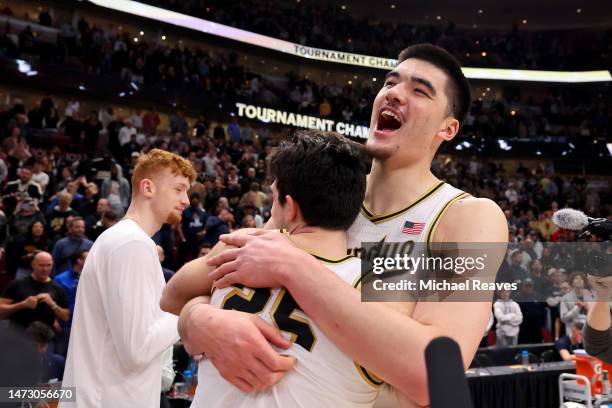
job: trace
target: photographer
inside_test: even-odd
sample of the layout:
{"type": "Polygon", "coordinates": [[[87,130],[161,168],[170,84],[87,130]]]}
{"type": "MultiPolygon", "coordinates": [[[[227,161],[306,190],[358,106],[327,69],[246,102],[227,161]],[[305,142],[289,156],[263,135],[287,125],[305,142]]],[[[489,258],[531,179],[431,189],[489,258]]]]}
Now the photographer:
{"type": "Polygon", "coordinates": [[[595,293],[595,301],[590,308],[587,317],[587,323],[584,328],[584,346],[587,353],[602,360],[607,363],[612,363],[612,333],[610,313],[610,299],[612,295],[612,276],[596,276],[588,275],[589,282],[595,293]]]}

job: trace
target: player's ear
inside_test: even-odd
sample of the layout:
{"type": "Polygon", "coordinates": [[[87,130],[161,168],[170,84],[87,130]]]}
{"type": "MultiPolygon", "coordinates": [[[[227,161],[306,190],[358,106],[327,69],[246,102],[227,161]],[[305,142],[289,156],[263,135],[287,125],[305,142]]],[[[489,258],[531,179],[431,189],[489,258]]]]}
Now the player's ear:
{"type": "Polygon", "coordinates": [[[153,181],[151,179],[145,178],[140,183],[140,191],[142,195],[146,198],[150,198],[153,196],[155,189],[155,185],[153,181]]]}
{"type": "Polygon", "coordinates": [[[285,219],[286,223],[293,222],[298,216],[299,212],[299,208],[297,203],[290,195],[286,195],[285,198],[286,201],[284,206],[286,211],[285,213],[286,215],[285,219]]]}
{"type": "Polygon", "coordinates": [[[448,117],[443,123],[440,129],[436,134],[445,141],[450,141],[455,137],[459,130],[460,125],[458,120],[452,117],[448,117]]]}

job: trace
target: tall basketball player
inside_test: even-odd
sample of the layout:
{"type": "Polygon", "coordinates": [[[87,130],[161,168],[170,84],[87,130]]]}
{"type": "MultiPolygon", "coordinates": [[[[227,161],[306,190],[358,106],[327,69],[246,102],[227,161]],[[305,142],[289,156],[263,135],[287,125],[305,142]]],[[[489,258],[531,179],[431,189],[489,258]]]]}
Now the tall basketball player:
{"type": "MultiPolygon", "coordinates": [[[[438,242],[507,242],[507,224],[500,208],[490,200],[472,197],[436,178],[430,171],[430,165],[440,145],[454,138],[468,110],[470,99],[469,87],[457,61],[447,51],[435,46],[423,44],[407,48],[399,55],[399,65],[387,75],[384,85],[375,98],[366,148],[374,158],[361,213],[348,232],[348,248],[358,247],[361,242],[406,240],[438,242]],[[401,233],[407,222],[419,228],[408,228],[412,234],[401,233]]],[[[459,344],[466,367],[474,355],[490,316],[490,303],[417,302],[404,304],[394,308],[382,303],[363,303],[357,290],[327,271],[314,259],[291,245],[281,234],[271,231],[259,231],[251,235],[225,236],[223,241],[241,248],[228,250],[208,261],[218,267],[211,275],[219,288],[239,283],[252,287],[285,287],[304,311],[342,351],[394,387],[404,407],[428,405],[428,397],[424,349],[433,338],[443,335],[453,338],[459,344]]],[[[240,352],[229,355],[225,352],[243,343],[241,339],[254,335],[252,331],[238,334],[233,319],[218,319],[213,331],[205,324],[217,310],[202,308],[196,313],[185,314],[190,347],[211,356],[224,378],[233,383],[254,366],[244,363],[260,350],[256,347],[242,347],[240,352]],[[219,347],[221,339],[227,339],[228,333],[232,333],[232,340],[219,347]]],[[[502,259],[500,255],[490,266],[497,269],[502,259]]],[[[279,380],[271,377],[270,382],[279,380]]]]}

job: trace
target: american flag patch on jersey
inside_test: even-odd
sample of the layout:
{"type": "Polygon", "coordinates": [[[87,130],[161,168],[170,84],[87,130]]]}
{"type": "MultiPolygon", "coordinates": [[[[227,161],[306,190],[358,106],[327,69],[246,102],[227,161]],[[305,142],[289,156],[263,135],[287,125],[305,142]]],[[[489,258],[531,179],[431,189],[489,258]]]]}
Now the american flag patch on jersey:
{"type": "Polygon", "coordinates": [[[402,233],[410,235],[416,235],[420,234],[423,230],[425,226],[425,223],[418,223],[416,222],[406,221],[402,229],[402,233]]]}

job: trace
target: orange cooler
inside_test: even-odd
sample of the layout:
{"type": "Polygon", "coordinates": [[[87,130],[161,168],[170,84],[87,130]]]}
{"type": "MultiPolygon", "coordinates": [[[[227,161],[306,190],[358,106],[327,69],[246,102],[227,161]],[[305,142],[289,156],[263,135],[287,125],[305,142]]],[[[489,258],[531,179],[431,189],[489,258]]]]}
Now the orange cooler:
{"type": "MultiPolygon", "coordinates": [[[[596,358],[591,356],[581,349],[573,350],[576,357],[576,375],[582,375],[588,378],[591,383],[591,391],[592,395],[598,394],[602,394],[603,390],[602,377],[603,379],[603,371],[606,370],[612,375],[612,365],[606,363],[596,358]]],[[[582,383],[582,381],[578,381],[578,383],[582,383]]]]}

